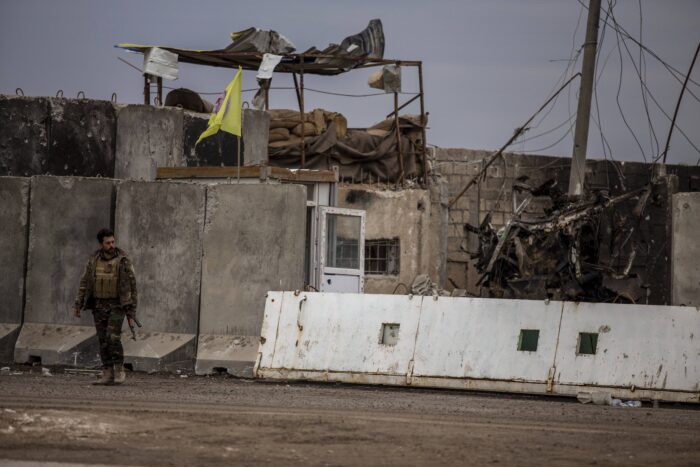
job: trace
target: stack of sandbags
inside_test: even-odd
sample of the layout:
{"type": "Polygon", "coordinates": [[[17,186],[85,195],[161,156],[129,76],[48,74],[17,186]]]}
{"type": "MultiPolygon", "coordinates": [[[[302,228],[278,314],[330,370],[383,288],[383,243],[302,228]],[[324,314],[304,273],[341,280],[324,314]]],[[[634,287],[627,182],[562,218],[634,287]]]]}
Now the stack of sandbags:
{"type": "Polygon", "coordinates": [[[342,139],[346,137],[347,133],[347,122],[345,118],[342,114],[328,111],[321,109],[316,109],[310,112],[304,114],[303,125],[298,111],[283,109],[273,109],[268,111],[270,118],[269,145],[272,147],[281,147],[292,144],[299,144],[301,140],[301,136],[308,137],[318,136],[324,133],[332,123],[335,123],[336,135],[338,139],[342,139]]]}
{"type": "MultiPolygon", "coordinates": [[[[413,142],[417,144],[419,143],[422,137],[420,115],[403,114],[399,118],[399,122],[402,134],[408,137],[413,142]]],[[[395,119],[391,117],[380,122],[367,129],[367,133],[375,136],[386,137],[390,132],[394,132],[395,119]]]]}

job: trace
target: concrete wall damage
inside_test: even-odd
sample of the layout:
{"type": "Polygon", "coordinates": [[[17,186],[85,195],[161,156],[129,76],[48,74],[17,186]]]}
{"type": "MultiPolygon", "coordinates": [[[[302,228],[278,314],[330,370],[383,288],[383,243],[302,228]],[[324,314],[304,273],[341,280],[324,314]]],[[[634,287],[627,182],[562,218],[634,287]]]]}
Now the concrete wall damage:
{"type": "Polygon", "coordinates": [[[0,95],[0,175],[28,176],[46,174],[59,175],[114,177],[116,126],[116,110],[110,102],[96,100],[8,96],[0,95]]]}
{"type": "MultiPolygon", "coordinates": [[[[604,209],[597,220],[596,242],[599,247],[597,263],[616,272],[607,276],[601,285],[615,291],[614,297],[627,297],[638,303],[671,304],[671,196],[677,192],[696,191],[700,189],[700,168],[669,164],[666,168],[667,175],[659,178],[650,191],[642,216],[634,219],[634,208],[641,195],[604,209]],[[629,263],[629,275],[622,274],[629,263]]],[[[487,169],[483,179],[450,207],[447,274],[450,286],[464,288],[474,295],[480,295],[482,291],[478,283],[484,272],[479,270],[478,260],[480,247],[478,228],[489,214],[489,222],[494,230],[501,229],[514,214],[512,198],[514,185],[527,185],[534,188],[549,186],[548,191],[567,192],[571,159],[506,153],[503,158],[487,169]],[[475,229],[464,228],[468,224],[475,229]]],[[[599,193],[599,200],[611,199],[628,192],[644,188],[652,177],[652,166],[641,163],[587,160],[586,181],[592,193],[599,193]]],[[[454,197],[469,180],[481,170],[481,164],[489,157],[490,152],[459,149],[435,149],[435,168],[448,180],[450,196],[454,197]]],[[[523,211],[523,219],[543,219],[555,208],[551,193],[537,193],[523,211]]],[[[545,288],[535,288],[534,294],[521,296],[532,298],[548,298],[545,288]]],[[[518,199],[522,200],[525,194],[521,192],[518,199]]],[[[502,296],[510,296],[506,290],[502,296]]]]}
{"type": "MultiPolygon", "coordinates": [[[[196,141],[207,126],[209,115],[185,111],[176,107],[157,107],[141,105],[121,105],[99,100],[12,96],[0,95],[0,172],[0,176],[67,175],[91,177],[112,177],[139,180],[155,180],[155,167],[200,166],[237,166],[238,145],[235,136],[224,132],[206,139],[195,147],[196,141]]],[[[262,112],[244,108],[241,160],[261,161],[267,159],[267,116],[262,112]]]]}
{"type": "Polygon", "coordinates": [[[339,207],[366,210],[365,252],[366,262],[368,256],[374,255],[394,254],[383,250],[376,252],[372,251],[374,242],[385,240],[387,245],[396,246],[398,250],[397,258],[391,258],[396,264],[388,271],[381,272],[365,269],[365,293],[392,293],[398,289],[398,293],[407,293],[416,276],[426,273],[433,281],[442,283],[444,279],[444,259],[440,254],[443,249],[446,237],[441,230],[445,224],[446,210],[436,195],[429,190],[415,189],[408,189],[396,191],[376,189],[365,185],[345,185],[339,188],[339,207]]]}

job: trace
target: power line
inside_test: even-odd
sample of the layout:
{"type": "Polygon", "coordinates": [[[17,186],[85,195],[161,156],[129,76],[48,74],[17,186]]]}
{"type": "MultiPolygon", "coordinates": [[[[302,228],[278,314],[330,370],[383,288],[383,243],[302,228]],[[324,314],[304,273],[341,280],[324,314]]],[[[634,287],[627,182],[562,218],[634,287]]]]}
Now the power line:
{"type": "Polygon", "coordinates": [[[576,114],[572,113],[568,118],[556,126],[548,130],[532,136],[516,141],[518,143],[524,143],[546,135],[551,133],[557,130],[568,123],[574,118],[576,114]]]}
{"type": "MultiPolygon", "coordinates": [[[[620,97],[622,86],[624,62],[624,59],[622,54],[621,41],[619,29],[614,28],[616,34],[617,48],[620,60],[620,69],[618,79],[618,86],[616,94],[616,102],[622,119],[626,127],[629,131],[639,148],[645,163],[647,159],[643,148],[635,133],[629,124],[626,117],[620,101],[620,97]]],[[[608,15],[613,16],[613,22],[617,24],[613,15],[613,5],[609,4],[610,7],[608,15]]]]}
{"type": "MultiPolygon", "coordinates": [[[[662,113],[672,124],[690,145],[699,153],[700,149],[696,145],[667,113],[656,99],[641,76],[635,65],[634,67],[637,72],[642,87],[646,90],[647,94],[662,113]]],[[[611,15],[616,26],[612,28],[616,31],[618,39],[618,47],[620,54],[622,63],[621,49],[619,47],[619,43],[622,42],[625,46],[627,53],[631,57],[631,53],[626,46],[624,39],[620,37],[622,34],[623,28],[615,19],[611,11],[611,15]]],[[[684,78],[689,82],[691,82],[689,75],[683,74],[684,78]]],[[[631,38],[635,43],[639,42],[631,38]]],[[[634,64],[633,58],[631,58],[633,63],[634,64]]],[[[686,89],[689,93],[691,92],[686,89]]],[[[658,158],[657,154],[656,158],[658,158]]]]}
{"type": "MultiPolygon", "coordinates": [[[[648,47],[644,45],[630,34],[621,26],[619,28],[620,32],[654,58],[661,63],[678,82],[682,84],[683,81],[680,79],[678,75],[685,77],[685,75],[677,69],[662,59],[653,51],[648,47]]],[[[695,94],[690,91],[688,91],[694,98],[700,102],[700,99],[695,94]]],[[[577,0],[584,8],[589,9],[582,0],[577,0]]],[[[695,84],[696,86],[700,86],[700,83],[690,79],[689,83],[695,84]]],[[[612,28],[608,22],[604,22],[604,25],[612,28]]],[[[607,15],[608,11],[603,8],[602,9],[607,15]]]]}
{"type": "MultiPolygon", "coordinates": [[[[659,142],[651,120],[648,107],[648,103],[645,90],[642,82],[646,82],[647,75],[646,72],[646,60],[641,47],[639,47],[639,64],[641,73],[640,80],[640,88],[642,93],[642,97],[650,132],[650,145],[652,152],[658,154],[659,152],[659,142]],[[656,150],[654,150],[654,142],[656,145],[656,150]]],[[[641,0],[638,0],[639,18],[639,36],[640,42],[643,42],[643,9],[641,0]]]]}
{"type": "MultiPolygon", "coordinates": [[[[377,96],[385,96],[389,94],[383,92],[363,94],[357,94],[339,93],[321,90],[305,87],[303,91],[308,91],[325,94],[346,97],[352,97],[357,98],[377,96]]],[[[224,94],[224,91],[216,92],[202,92],[192,90],[201,95],[220,95],[224,94]]],[[[270,87],[269,90],[294,90],[297,88],[291,87],[270,87]]],[[[257,92],[260,88],[251,88],[249,89],[242,89],[242,92],[257,92]]],[[[418,93],[400,92],[403,95],[410,95],[412,96],[420,94],[418,93]]],[[[164,89],[171,89],[169,90],[181,89],[168,86],[163,86],[164,89]]]]}
{"type": "MultiPolygon", "coordinates": [[[[648,108],[647,95],[651,94],[646,85],[645,79],[642,75],[641,62],[640,63],[640,68],[637,67],[631,52],[623,36],[620,33],[619,37],[631,61],[636,74],[640,82],[640,86],[642,93],[642,99],[649,129],[650,131],[650,147],[653,154],[654,152],[654,147],[653,140],[656,140],[657,149],[656,154],[658,154],[658,139],[657,137],[651,121],[651,117],[648,108]]],[[[617,32],[618,30],[619,24],[614,16],[611,7],[610,11],[612,16],[612,20],[615,25],[617,32]]],[[[641,16],[641,9],[640,14],[641,16]]]]}
{"type": "MultiPolygon", "coordinates": [[[[551,96],[553,92],[555,92],[561,83],[565,81],[569,75],[570,70],[573,71],[583,49],[583,45],[576,49],[576,37],[581,21],[584,9],[580,8],[578,19],[572,35],[571,45],[571,49],[568,60],[566,58],[567,65],[562,73],[555,83],[550,91],[547,95],[547,97],[551,96]]],[[[546,119],[553,110],[555,106],[559,96],[557,95],[554,100],[553,100],[549,109],[531,128],[538,128],[541,123],[546,119]]],[[[567,92],[570,94],[570,88],[567,92]]]]}
{"type": "MultiPolygon", "coordinates": [[[[606,30],[604,27],[601,33],[600,44],[597,54],[595,68],[596,68],[597,76],[593,84],[593,93],[596,113],[599,121],[601,120],[599,103],[598,99],[597,84],[611,55],[613,50],[607,55],[602,67],[599,67],[599,63],[602,53],[606,30]]],[[[606,140],[603,134],[602,127],[599,123],[598,126],[599,132],[601,139],[601,143],[605,159],[607,159],[606,140]]],[[[612,151],[610,151],[611,157],[612,159],[612,151]]]]}
{"type": "MultiPolygon", "coordinates": [[[[573,71],[583,49],[583,46],[576,48],[576,37],[581,21],[584,10],[585,9],[581,8],[577,20],[571,40],[571,48],[568,59],[562,59],[568,63],[554,85],[547,95],[549,98],[555,90],[559,87],[560,83],[567,79],[570,71],[573,71]]],[[[533,140],[551,133],[557,130],[571,121],[575,114],[571,112],[570,106],[570,96],[568,101],[569,107],[569,117],[565,120],[552,128],[535,135],[516,141],[518,143],[524,143],[533,140]]],[[[538,128],[542,123],[551,113],[555,108],[559,95],[556,95],[552,101],[549,108],[530,129],[538,128]]],[[[567,93],[570,95],[570,87],[567,93]]],[[[566,131],[571,131],[570,129],[566,131]]]]}
{"type": "Polygon", "coordinates": [[[523,150],[523,152],[531,153],[534,152],[539,152],[547,150],[557,145],[567,137],[571,132],[575,124],[575,120],[574,120],[569,127],[565,133],[557,140],[553,143],[547,146],[537,149],[533,149],[523,150]]]}

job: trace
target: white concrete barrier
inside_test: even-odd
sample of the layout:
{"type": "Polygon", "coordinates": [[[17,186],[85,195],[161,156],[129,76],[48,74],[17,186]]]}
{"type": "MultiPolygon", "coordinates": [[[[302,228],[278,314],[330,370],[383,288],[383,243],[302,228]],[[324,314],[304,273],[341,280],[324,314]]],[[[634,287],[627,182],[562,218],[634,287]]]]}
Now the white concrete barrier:
{"type": "Polygon", "coordinates": [[[497,390],[495,381],[507,381],[520,384],[534,392],[544,392],[550,369],[554,362],[563,302],[520,301],[473,298],[424,297],[416,347],[412,384],[419,385],[497,390]],[[536,351],[518,350],[522,329],[537,334],[536,351]]]}
{"type": "Polygon", "coordinates": [[[264,320],[263,333],[265,341],[262,345],[264,358],[260,364],[271,369],[299,370],[321,374],[320,379],[345,381],[345,375],[356,374],[381,375],[394,381],[406,381],[408,366],[413,354],[420,311],[421,297],[398,296],[390,300],[377,300],[375,295],[318,293],[269,293],[264,320]],[[394,336],[399,336],[395,345],[382,343],[383,338],[392,339],[390,327],[385,327],[385,333],[381,332],[383,324],[394,326],[394,336]],[[267,336],[276,336],[268,340],[267,336]]]}
{"type": "Polygon", "coordinates": [[[688,307],[639,306],[489,299],[291,292],[269,292],[261,333],[262,338],[255,373],[258,378],[291,379],[474,389],[496,391],[570,395],[601,388],[619,398],[700,402],[700,341],[694,337],[700,330],[700,310],[688,307]]]}
{"type": "Polygon", "coordinates": [[[565,303],[561,325],[560,342],[556,360],[556,384],[562,392],[575,393],[577,385],[618,388],[618,395],[627,398],[665,399],[663,393],[674,392],[673,400],[689,400],[697,402],[700,394],[700,310],[695,307],[649,306],[643,305],[606,305],[586,303],[565,303]],[[597,335],[595,354],[582,353],[580,347],[581,333],[597,335]]]}

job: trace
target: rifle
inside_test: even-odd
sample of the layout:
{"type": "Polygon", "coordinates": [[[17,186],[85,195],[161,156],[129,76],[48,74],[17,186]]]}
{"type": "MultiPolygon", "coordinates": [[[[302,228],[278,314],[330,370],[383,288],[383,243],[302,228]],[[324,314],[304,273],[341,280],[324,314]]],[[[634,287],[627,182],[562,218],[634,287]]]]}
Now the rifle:
{"type": "Polygon", "coordinates": [[[132,339],[135,341],[137,340],[136,333],[134,325],[134,322],[141,329],[142,325],[136,317],[127,315],[127,322],[129,326],[132,335],[132,339]]]}
{"type": "MultiPolygon", "coordinates": [[[[132,338],[135,342],[137,340],[136,331],[134,326],[134,322],[139,328],[142,328],[142,324],[140,322],[136,317],[137,316],[132,315],[127,311],[126,316],[128,325],[132,334],[132,338]]],[[[122,305],[111,305],[110,310],[117,308],[123,308],[122,305]]]]}

